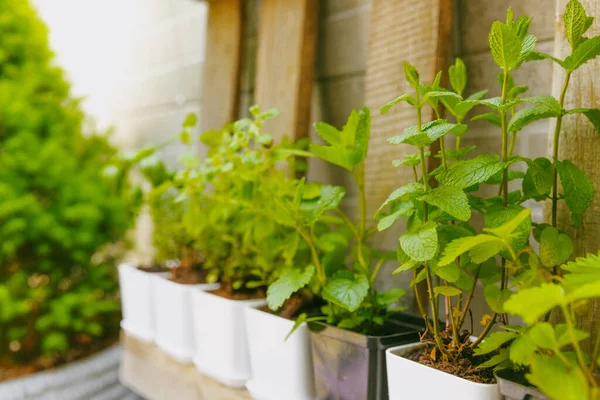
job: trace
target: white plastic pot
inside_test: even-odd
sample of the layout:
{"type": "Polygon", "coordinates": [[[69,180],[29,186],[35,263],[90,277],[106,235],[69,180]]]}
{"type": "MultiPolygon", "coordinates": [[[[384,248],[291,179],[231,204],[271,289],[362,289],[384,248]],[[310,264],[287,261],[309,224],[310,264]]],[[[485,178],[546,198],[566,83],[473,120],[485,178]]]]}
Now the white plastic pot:
{"type": "Polygon", "coordinates": [[[294,321],[251,307],[245,309],[246,322],[252,378],[246,382],[246,386],[252,397],[258,400],[311,400],[315,398],[314,389],[313,367],[309,332],[306,324],[302,324],[289,338],[284,340],[294,326],[294,321]]]}
{"type": "Polygon", "coordinates": [[[266,300],[262,299],[244,300],[231,300],[206,292],[193,289],[192,294],[194,330],[196,349],[193,361],[198,370],[208,376],[230,387],[241,388],[250,377],[250,366],[244,316],[244,309],[248,307],[259,306],[266,304],[266,300]]]}
{"type": "Polygon", "coordinates": [[[497,384],[485,384],[473,382],[421,364],[403,357],[403,356],[425,345],[421,343],[414,343],[388,349],[386,352],[387,374],[390,400],[419,399],[433,399],[456,400],[474,399],[481,400],[501,400],[502,398],[497,389],[497,384]]]}
{"type": "Polygon", "coordinates": [[[153,308],[154,296],[151,281],[151,276],[167,276],[168,272],[162,273],[156,273],[146,272],[137,268],[137,266],[127,263],[123,263],[118,266],[120,286],[123,318],[120,325],[123,330],[129,335],[139,340],[146,342],[153,342],[155,334],[154,307],[153,308]]]}
{"type": "Polygon", "coordinates": [[[191,362],[195,349],[193,330],[191,295],[192,291],[212,290],[218,288],[220,284],[182,284],[174,282],[163,276],[152,276],[152,284],[155,295],[154,307],[155,311],[156,330],[155,341],[156,345],[176,360],[182,363],[187,363],[191,362]]]}

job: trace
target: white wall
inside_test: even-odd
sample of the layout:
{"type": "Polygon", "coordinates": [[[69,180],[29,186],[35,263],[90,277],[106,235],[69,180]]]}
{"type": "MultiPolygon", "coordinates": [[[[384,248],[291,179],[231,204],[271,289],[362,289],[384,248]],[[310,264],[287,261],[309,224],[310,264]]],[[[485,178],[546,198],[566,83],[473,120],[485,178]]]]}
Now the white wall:
{"type": "Polygon", "coordinates": [[[97,122],[99,128],[114,126],[116,130],[115,140],[127,147],[134,147],[159,142],[172,135],[177,134],[181,123],[188,112],[198,112],[200,105],[199,97],[205,45],[206,18],[207,8],[205,3],[197,0],[32,0],[50,31],[50,43],[57,56],[57,62],[68,74],[75,96],[85,96],[84,108],[97,122]]]}

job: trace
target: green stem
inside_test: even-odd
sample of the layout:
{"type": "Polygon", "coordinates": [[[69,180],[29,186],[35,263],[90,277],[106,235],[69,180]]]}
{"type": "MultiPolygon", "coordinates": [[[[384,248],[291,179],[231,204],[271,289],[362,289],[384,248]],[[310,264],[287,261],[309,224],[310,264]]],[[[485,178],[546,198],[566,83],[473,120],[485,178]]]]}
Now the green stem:
{"type": "MultiPolygon", "coordinates": [[[[552,199],[552,226],[557,227],[557,216],[558,194],[558,173],[555,161],[558,160],[559,154],[559,142],[563,116],[562,112],[557,118],[553,139],[553,176],[552,199]]],[[[565,97],[570,80],[571,72],[567,71],[559,99],[559,103],[562,109],[564,105],[565,97]]],[[[556,266],[555,268],[555,275],[556,273],[556,266]]]]}
{"type": "MultiPolygon", "coordinates": [[[[568,332],[570,337],[572,346],[575,351],[580,368],[584,371],[589,382],[592,387],[596,387],[597,383],[589,369],[586,363],[575,332],[575,328],[568,309],[564,304],[560,306],[567,325],[568,332]]],[[[596,361],[592,360],[592,364],[596,361]]]]}
{"type": "Polygon", "coordinates": [[[469,346],[473,349],[475,349],[484,339],[490,331],[496,321],[497,313],[494,312],[492,315],[490,320],[486,326],[483,331],[479,336],[476,341],[475,341],[469,346]]]}
{"type": "Polygon", "coordinates": [[[466,319],[466,315],[469,308],[474,295],[478,280],[479,275],[482,267],[480,264],[479,266],[476,273],[474,278],[472,287],[468,297],[462,310],[461,315],[458,326],[459,331],[461,329],[466,319]]]}
{"type": "MultiPolygon", "coordinates": [[[[455,145],[456,150],[459,150],[461,146],[461,135],[458,135],[456,138],[456,147],[455,145]]],[[[457,124],[462,124],[462,118],[457,118],[457,124]]]]}
{"type": "Polygon", "coordinates": [[[442,137],[439,139],[440,147],[440,151],[442,159],[442,163],[445,171],[446,170],[448,169],[448,164],[447,162],[445,144],[444,137],[442,137]]]}
{"type": "MultiPolygon", "coordinates": [[[[506,162],[508,159],[508,136],[506,120],[506,112],[503,108],[500,111],[501,122],[502,144],[502,162],[506,162]]],[[[503,176],[501,185],[502,197],[503,205],[506,207],[508,203],[508,167],[503,168],[503,176]]],[[[504,71],[503,79],[501,102],[502,107],[506,100],[506,95],[508,83],[508,71],[504,71]]]]}

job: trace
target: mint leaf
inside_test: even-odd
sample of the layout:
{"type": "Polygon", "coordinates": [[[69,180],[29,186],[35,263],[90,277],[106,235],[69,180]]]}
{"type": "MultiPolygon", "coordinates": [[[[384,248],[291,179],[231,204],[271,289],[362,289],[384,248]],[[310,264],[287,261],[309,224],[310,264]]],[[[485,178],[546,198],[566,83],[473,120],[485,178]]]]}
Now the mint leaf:
{"type": "Polygon", "coordinates": [[[437,252],[438,246],[438,238],[435,222],[430,221],[420,226],[416,230],[406,233],[400,237],[400,244],[403,251],[414,261],[423,262],[431,260],[437,252]]]}
{"type": "Polygon", "coordinates": [[[458,281],[461,276],[461,269],[454,262],[444,266],[438,266],[434,269],[432,271],[433,274],[439,277],[447,282],[452,283],[458,281]]]}
{"type": "Polygon", "coordinates": [[[489,37],[489,44],[495,63],[504,70],[508,71],[518,66],[521,55],[521,41],[515,32],[507,25],[496,20],[492,25],[489,37]]]}
{"type": "Polygon", "coordinates": [[[449,67],[449,80],[452,87],[457,94],[462,95],[467,83],[467,71],[466,67],[464,63],[460,58],[456,58],[455,63],[449,67]]]}
{"type": "Polygon", "coordinates": [[[471,121],[481,120],[485,120],[489,122],[498,127],[502,126],[501,125],[501,121],[500,118],[496,113],[492,112],[487,112],[489,113],[480,114],[475,116],[471,118],[471,121]]]}
{"type": "Polygon", "coordinates": [[[449,286],[437,286],[433,288],[435,296],[443,295],[447,297],[457,296],[461,294],[463,290],[449,286]]]}
{"type": "Polygon", "coordinates": [[[346,270],[340,270],[333,275],[328,281],[326,285],[323,289],[323,298],[351,312],[355,311],[359,308],[369,291],[369,282],[365,275],[358,275],[346,270]]]}
{"type": "Polygon", "coordinates": [[[585,41],[581,44],[564,60],[564,64],[565,68],[569,71],[574,71],[589,61],[600,55],[600,35],[592,38],[585,41]]]}
{"type": "Polygon", "coordinates": [[[504,309],[503,304],[509,299],[512,294],[510,290],[506,289],[502,290],[497,286],[493,284],[484,286],[484,297],[490,308],[493,311],[497,313],[503,313],[504,309]]]}
{"type": "Polygon", "coordinates": [[[458,162],[452,165],[448,170],[441,173],[436,178],[442,185],[452,186],[463,189],[486,181],[505,167],[505,164],[499,161],[499,156],[483,154],[485,155],[480,155],[473,159],[458,162]]]}
{"type": "Polygon", "coordinates": [[[591,206],[593,200],[594,192],[593,184],[588,176],[571,162],[567,160],[561,161],[555,159],[555,164],[559,174],[564,191],[564,195],[567,206],[573,215],[573,225],[577,227],[581,224],[581,218],[586,209],[591,206]]]}
{"type": "Polygon", "coordinates": [[[548,159],[541,157],[534,160],[526,160],[528,165],[528,169],[523,180],[523,191],[526,198],[536,198],[540,196],[545,197],[550,193],[552,186],[552,164],[548,159]]]}
{"type": "Polygon", "coordinates": [[[596,131],[596,132],[600,134],[600,109],[592,108],[579,108],[577,109],[568,110],[566,114],[580,113],[584,114],[593,125],[596,131]]]}
{"type": "Polygon", "coordinates": [[[458,220],[467,221],[471,218],[471,211],[466,194],[461,189],[450,186],[442,186],[432,190],[419,198],[421,200],[441,209],[458,220]]]}
{"type": "Polygon", "coordinates": [[[500,348],[504,344],[512,340],[519,335],[515,332],[509,332],[502,331],[498,332],[495,332],[487,336],[479,345],[475,350],[474,353],[477,356],[488,354],[500,348]]]}
{"type": "Polygon", "coordinates": [[[393,191],[384,202],[377,211],[376,216],[389,204],[395,201],[399,201],[406,200],[412,195],[417,195],[423,193],[423,185],[419,183],[414,182],[405,185],[393,191]]]}
{"type": "Polygon", "coordinates": [[[315,129],[319,135],[324,141],[330,145],[341,145],[341,132],[336,128],[324,122],[318,122],[314,124],[315,129]]]}
{"type": "Polygon", "coordinates": [[[392,100],[381,107],[380,112],[382,114],[386,114],[392,107],[398,103],[402,102],[406,102],[409,104],[414,106],[416,104],[416,100],[413,95],[408,94],[404,94],[392,100]]]}
{"type": "Polygon", "coordinates": [[[553,308],[563,303],[564,299],[564,289],[556,284],[545,283],[538,287],[524,289],[512,295],[504,304],[504,310],[509,313],[520,316],[528,325],[534,323],[553,308]]]}
{"type": "MultiPolygon", "coordinates": [[[[526,246],[529,241],[529,235],[531,228],[531,210],[518,205],[509,205],[507,207],[485,213],[484,219],[486,227],[484,231],[491,233],[510,242],[513,251],[517,252],[526,246]]],[[[503,253],[504,258],[511,258],[508,253],[503,253]]]]}
{"type": "Polygon", "coordinates": [[[444,256],[438,261],[438,266],[442,266],[447,265],[455,261],[456,258],[464,253],[468,252],[474,263],[482,263],[499,252],[505,246],[501,239],[490,235],[478,235],[476,236],[470,236],[456,239],[449,243],[444,250],[444,256]]]}
{"type": "Polygon", "coordinates": [[[417,88],[419,84],[419,74],[416,68],[412,65],[410,63],[404,62],[403,64],[403,68],[406,80],[413,88],[417,89],[417,88]]]}
{"type": "Polygon", "coordinates": [[[556,114],[547,108],[543,106],[536,106],[532,107],[526,108],[519,110],[513,115],[508,124],[508,132],[518,132],[528,125],[538,120],[543,119],[555,117],[561,113],[556,114]]]}
{"type": "Polygon", "coordinates": [[[543,265],[547,267],[551,267],[562,264],[567,261],[572,254],[574,250],[573,244],[569,236],[563,233],[561,233],[554,227],[551,226],[544,229],[540,238],[540,255],[543,265]]]}
{"type": "Polygon", "coordinates": [[[345,189],[339,186],[323,185],[320,189],[320,196],[316,199],[302,201],[301,209],[306,213],[307,221],[310,224],[314,223],[327,211],[332,210],[338,207],[345,194],[345,189]]]}
{"type": "Polygon", "coordinates": [[[290,298],[291,295],[307,285],[315,274],[315,269],[314,265],[309,265],[303,269],[299,268],[291,268],[283,272],[281,276],[268,287],[267,294],[267,303],[270,309],[274,311],[281,307],[286,300],[290,298]]]}
{"type": "Polygon", "coordinates": [[[406,294],[406,290],[399,288],[393,288],[383,292],[375,292],[375,302],[378,307],[385,308],[395,303],[402,297],[406,294]]]}
{"type": "Polygon", "coordinates": [[[567,5],[563,17],[567,39],[571,45],[572,49],[576,49],[577,45],[583,34],[586,30],[585,26],[587,17],[584,7],[576,0],[571,0],[567,5]]]}

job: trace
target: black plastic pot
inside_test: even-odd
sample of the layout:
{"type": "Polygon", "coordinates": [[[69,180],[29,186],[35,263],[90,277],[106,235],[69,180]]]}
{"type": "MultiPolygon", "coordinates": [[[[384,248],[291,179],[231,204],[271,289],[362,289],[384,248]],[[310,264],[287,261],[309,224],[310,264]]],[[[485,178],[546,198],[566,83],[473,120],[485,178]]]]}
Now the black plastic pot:
{"type": "Polygon", "coordinates": [[[549,400],[549,398],[543,394],[536,388],[528,384],[524,376],[513,371],[509,370],[502,370],[495,373],[499,392],[503,395],[505,400],[549,400]]]}
{"type": "Polygon", "coordinates": [[[385,355],[385,350],[391,347],[419,341],[419,332],[424,331],[424,324],[421,318],[400,314],[390,321],[394,333],[386,336],[369,336],[338,328],[324,323],[316,322],[310,323],[313,360],[317,400],[388,400],[388,394],[385,355]]]}

